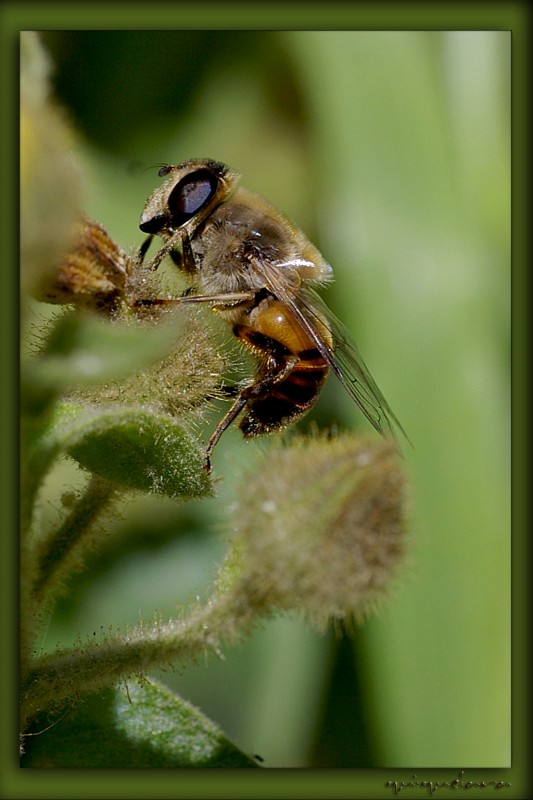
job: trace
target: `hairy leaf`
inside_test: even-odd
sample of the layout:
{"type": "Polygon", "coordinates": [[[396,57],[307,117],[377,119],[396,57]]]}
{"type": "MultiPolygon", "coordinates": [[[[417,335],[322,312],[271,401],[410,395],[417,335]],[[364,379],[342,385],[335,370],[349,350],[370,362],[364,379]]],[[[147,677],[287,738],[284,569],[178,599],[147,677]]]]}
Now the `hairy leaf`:
{"type": "Polygon", "coordinates": [[[140,686],[136,681],[117,689],[110,689],[98,695],[93,695],[80,705],[58,715],[57,724],[52,720],[40,721],[41,731],[35,725],[34,735],[26,738],[26,753],[22,760],[22,767],[45,768],[250,768],[258,766],[253,758],[243,753],[225,737],[221,730],[197,709],[159,684],[144,680],[140,686]]]}

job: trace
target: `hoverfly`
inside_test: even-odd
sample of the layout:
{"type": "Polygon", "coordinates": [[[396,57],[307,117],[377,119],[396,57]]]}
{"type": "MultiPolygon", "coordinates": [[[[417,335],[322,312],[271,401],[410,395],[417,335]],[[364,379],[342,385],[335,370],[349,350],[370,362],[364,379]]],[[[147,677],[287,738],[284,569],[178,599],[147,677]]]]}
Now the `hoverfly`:
{"type": "Polygon", "coordinates": [[[361,411],[380,434],[395,436],[395,429],[403,430],[365,365],[355,345],[340,322],[336,320],[314,289],[333,280],[332,268],[298,228],[260,196],[237,186],[240,176],[222,163],[207,159],[199,159],[162,167],[158,175],[168,178],[148,199],[140,219],[140,229],[149,236],[139,251],[143,260],[154,235],[160,236],[164,243],[147,266],[155,270],[167,254],[194,284],[193,292],[169,302],[207,303],[231,324],[233,333],[258,359],[257,374],[249,384],[236,391],[232,405],[216,427],[206,447],[205,466],[209,471],[211,453],[225,430],[241,415],[239,427],[246,438],[283,429],[307,412],[315,403],[330,369],[339,379],[361,411]]]}

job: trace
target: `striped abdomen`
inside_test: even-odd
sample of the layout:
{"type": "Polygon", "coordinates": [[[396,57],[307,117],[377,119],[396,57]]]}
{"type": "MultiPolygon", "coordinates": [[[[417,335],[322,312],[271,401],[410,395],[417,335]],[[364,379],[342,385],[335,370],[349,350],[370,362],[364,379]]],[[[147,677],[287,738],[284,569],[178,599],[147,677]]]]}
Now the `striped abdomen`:
{"type": "Polygon", "coordinates": [[[260,302],[246,318],[246,324],[235,325],[234,332],[260,359],[258,376],[254,383],[247,391],[248,398],[243,418],[239,426],[245,436],[250,437],[278,430],[291,423],[310,409],[316,401],[327,375],[328,365],[309,335],[299,324],[286,307],[277,300],[270,298],[260,302]]]}

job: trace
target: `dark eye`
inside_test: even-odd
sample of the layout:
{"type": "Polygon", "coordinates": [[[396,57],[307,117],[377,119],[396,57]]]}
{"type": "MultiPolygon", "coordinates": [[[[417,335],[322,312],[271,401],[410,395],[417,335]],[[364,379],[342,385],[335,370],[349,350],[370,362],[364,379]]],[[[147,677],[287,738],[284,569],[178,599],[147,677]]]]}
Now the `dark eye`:
{"type": "Polygon", "coordinates": [[[185,177],[175,186],[168,198],[168,204],[174,226],[178,227],[192,218],[213,196],[217,188],[217,178],[209,171],[204,169],[196,171],[185,177]]]}

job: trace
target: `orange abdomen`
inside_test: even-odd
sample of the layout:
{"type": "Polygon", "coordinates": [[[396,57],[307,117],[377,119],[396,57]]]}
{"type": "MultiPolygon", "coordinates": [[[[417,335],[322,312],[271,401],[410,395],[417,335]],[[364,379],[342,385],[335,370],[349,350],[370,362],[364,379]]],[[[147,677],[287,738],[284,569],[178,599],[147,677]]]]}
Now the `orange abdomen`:
{"type": "Polygon", "coordinates": [[[275,299],[263,300],[248,316],[246,324],[235,325],[234,332],[260,359],[259,374],[254,387],[254,393],[247,403],[242,421],[239,426],[245,436],[250,437],[278,430],[290,424],[309,410],[316,401],[328,373],[328,365],[311,338],[285,306],[275,299]],[[285,377],[281,376],[293,360],[295,364],[285,377]],[[275,379],[280,374],[280,380],[275,379]]]}

